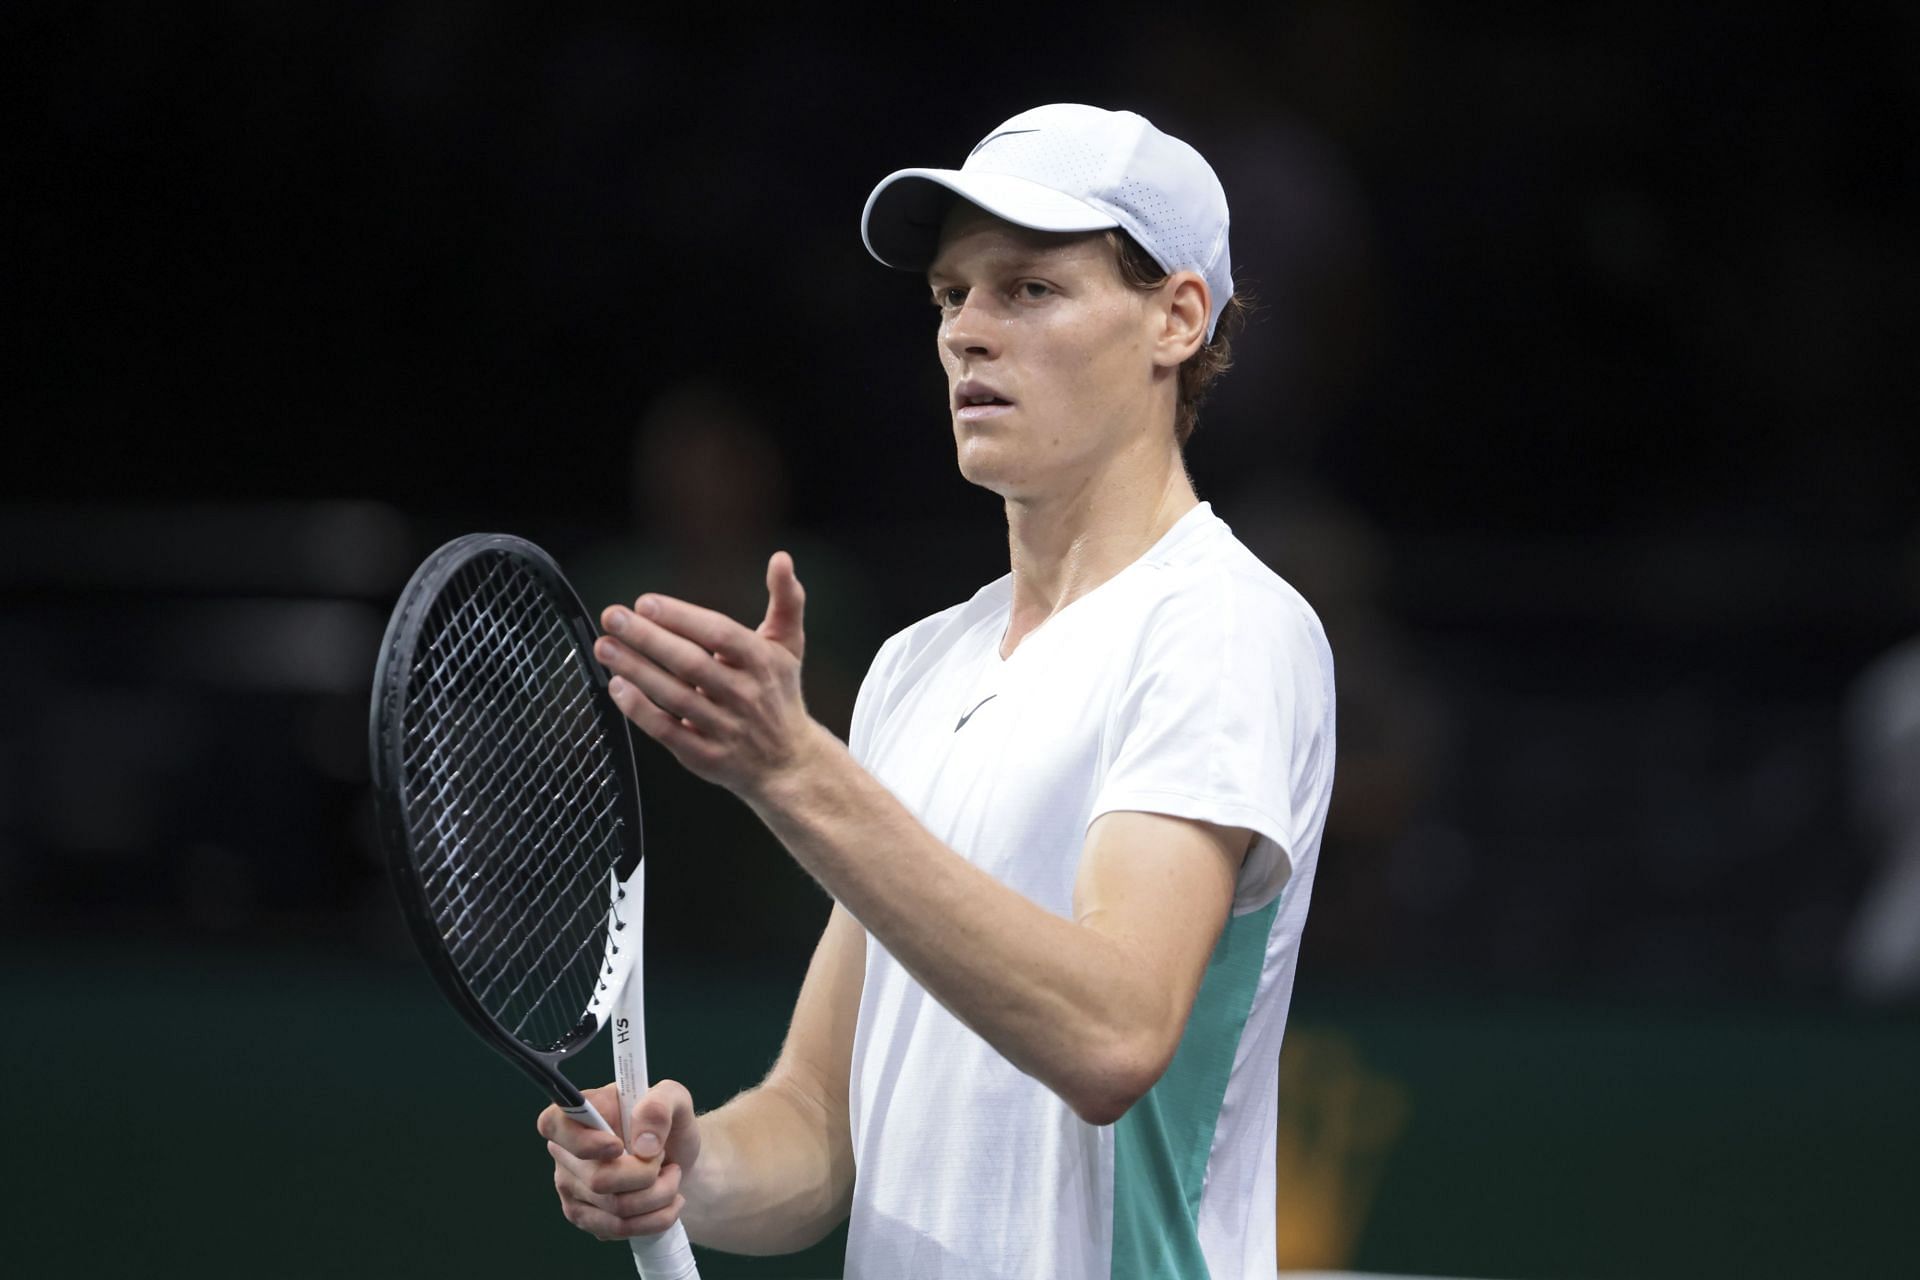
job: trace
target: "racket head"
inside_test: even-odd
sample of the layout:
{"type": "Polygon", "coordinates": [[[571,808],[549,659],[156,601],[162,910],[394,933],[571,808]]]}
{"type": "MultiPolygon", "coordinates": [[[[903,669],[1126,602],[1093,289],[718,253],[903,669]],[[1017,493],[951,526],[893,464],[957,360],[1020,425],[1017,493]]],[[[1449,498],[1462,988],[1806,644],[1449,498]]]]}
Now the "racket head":
{"type": "Polygon", "coordinates": [[[376,669],[369,728],[376,817],[390,872],[412,937],[442,992],[475,1031],[568,1106],[582,1100],[558,1066],[598,1033],[638,942],[637,913],[625,913],[627,885],[641,870],[644,848],[631,738],[591,650],[598,628],[552,558],[529,541],[505,534],[468,534],[444,545],[420,565],[394,607],[376,669]]]}

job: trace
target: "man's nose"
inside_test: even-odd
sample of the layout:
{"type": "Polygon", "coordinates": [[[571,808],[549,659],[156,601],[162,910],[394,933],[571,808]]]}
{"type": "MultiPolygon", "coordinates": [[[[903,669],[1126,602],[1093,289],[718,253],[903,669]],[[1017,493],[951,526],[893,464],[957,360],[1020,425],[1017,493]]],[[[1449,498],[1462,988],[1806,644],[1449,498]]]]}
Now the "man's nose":
{"type": "Polygon", "coordinates": [[[990,306],[978,299],[979,290],[972,290],[958,310],[951,315],[943,329],[942,341],[948,351],[956,358],[994,358],[1000,351],[1000,322],[990,306]]]}

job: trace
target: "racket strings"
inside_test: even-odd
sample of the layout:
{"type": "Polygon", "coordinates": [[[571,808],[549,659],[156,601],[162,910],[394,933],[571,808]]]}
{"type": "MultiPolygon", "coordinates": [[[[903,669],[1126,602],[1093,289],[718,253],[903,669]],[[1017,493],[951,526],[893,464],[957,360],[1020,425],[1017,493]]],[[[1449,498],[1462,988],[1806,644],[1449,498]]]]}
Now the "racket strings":
{"type": "Polygon", "coordinates": [[[430,615],[410,678],[416,689],[403,733],[408,786],[408,812],[427,898],[451,959],[487,1011],[526,1043],[545,1050],[557,1047],[572,1036],[601,976],[614,868],[620,855],[622,822],[615,762],[594,709],[592,676],[540,583],[507,556],[480,559],[457,575],[430,615]]]}
{"type": "MultiPolygon", "coordinates": [[[[484,869],[468,868],[469,877],[451,881],[459,905],[471,914],[477,902],[495,904],[478,916],[481,926],[452,941],[451,950],[483,1003],[499,1017],[524,1010],[510,1028],[520,1035],[569,976],[564,1021],[544,1030],[564,1035],[582,1004],[580,962],[591,957],[600,908],[592,857],[548,868],[544,877],[533,874],[541,832],[565,832],[563,806],[580,794],[581,768],[570,776],[539,778],[550,758],[523,750],[509,775],[484,784],[521,800],[517,814],[509,804],[510,826],[489,832],[487,847],[523,850],[518,860],[498,859],[484,869]],[[556,927],[531,916],[542,904],[542,891],[557,895],[564,906],[591,905],[584,928],[556,927]],[[530,956],[526,950],[537,940],[540,949],[530,956]],[[545,977],[528,999],[530,985],[545,977]]],[[[471,772],[483,780],[502,744],[523,747],[532,725],[526,712],[546,697],[540,684],[521,679],[519,690],[501,688],[497,679],[485,690],[486,704],[504,709],[498,724],[468,724],[495,750],[481,752],[471,772]]],[[[524,633],[487,635],[489,640],[502,641],[509,663],[492,674],[523,677],[530,665],[524,633]]],[[[585,699],[576,698],[573,705],[559,704],[556,726],[577,719],[585,699]]],[[[579,740],[553,743],[561,749],[583,745],[579,740]]],[[[570,652],[561,659],[571,666],[570,652]]]]}
{"type": "MultiPolygon", "coordinates": [[[[523,753],[515,760],[512,748],[525,743],[525,725],[508,726],[504,732],[483,723],[472,727],[472,734],[461,740],[477,742],[471,764],[463,772],[468,778],[485,779],[499,771],[494,758],[506,754],[508,772],[484,783],[510,797],[543,796],[542,809],[522,806],[506,830],[493,832],[491,839],[525,850],[537,846],[536,832],[552,828],[556,808],[577,792],[562,786],[549,786],[538,772],[545,761],[531,753],[523,753]]],[[[516,869],[516,865],[502,860],[481,871],[471,885],[474,896],[482,900],[499,895],[498,878],[516,869]]],[[[458,800],[457,788],[464,784],[459,772],[442,779],[434,800],[435,811],[444,817],[458,800]]],[[[469,893],[469,882],[447,875],[442,882],[465,903],[469,893]]],[[[537,886],[522,875],[518,897],[527,898],[537,886]]],[[[493,938],[472,934],[462,942],[469,947],[488,944],[493,938]]],[[[499,690],[486,689],[479,696],[486,699],[500,699],[499,690]]],[[[583,737],[572,745],[579,750],[591,746],[593,740],[583,737]]],[[[580,706],[561,707],[560,714],[579,714],[580,706]]],[[[448,747],[448,756],[459,756],[461,745],[448,747]]],[[[440,870],[449,874],[458,868],[451,863],[440,870]]],[[[429,873],[430,892],[437,887],[429,873]]]]}
{"type": "MultiPolygon", "coordinates": [[[[552,974],[528,1006],[537,1012],[540,997],[551,993],[595,940],[590,929],[567,951],[561,946],[576,930],[528,928],[542,889],[555,890],[566,903],[592,902],[596,918],[600,904],[587,873],[597,868],[593,859],[574,859],[566,883],[542,885],[528,874],[527,857],[515,862],[499,861],[475,882],[472,898],[501,902],[486,918],[486,927],[469,935],[456,960],[472,972],[476,958],[489,958],[488,967],[474,972],[478,995],[496,1013],[514,1009],[535,977],[552,974]],[[500,877],[507,874],[518,889],[501,901],[500,877]],[[539,939],[540,952],[528,958],[526,948],[539,939]],[[511,980],[513,985],[501,994],[500,983],[511,980]]],[[[562,726],[580,724],[588,702],[563,631],[557,672],[538,673],[526,630],[502,628],[489,618],[486,640],[504,646],[508,662],[491,673],[499,678],[485,691],[485,705],[503,709],[502,723],[480,740],[496,748],[524,745],[527,733],[562,726]],[[561,690],[575,693],[569,702],[556,705],[548,696],[546,680],[558,680],[561,690]],[[531,723],[529,711],[545,707],[557,712],[547,726],[531,723]],[[518,679],[519,688],[499,687],[518,679]]],[[[522,751],[507,775],[486,785],[524,800],[507,829],[491,833],[493,845],[526,850],[536,845],[539,832],[561,829],[565,806],[581,795],[582,769],[576,766],[570,777],[551,774],[552,757],[522,751]]],[[[588,715],[586,735],[571,743],[549,742],[561,750],[578,749],[598,738],[588,715]]],[[[483,771],[494,763],[483,753],[476,766],[483,771]]],[[[468,900],[467,886],[457,882],[463,904],[468,900]]],[[[523,1032],[526,1017],[512,1028],[523,1032]]],[[[580,760],[574,752],[560,758],[580,760]]]]}

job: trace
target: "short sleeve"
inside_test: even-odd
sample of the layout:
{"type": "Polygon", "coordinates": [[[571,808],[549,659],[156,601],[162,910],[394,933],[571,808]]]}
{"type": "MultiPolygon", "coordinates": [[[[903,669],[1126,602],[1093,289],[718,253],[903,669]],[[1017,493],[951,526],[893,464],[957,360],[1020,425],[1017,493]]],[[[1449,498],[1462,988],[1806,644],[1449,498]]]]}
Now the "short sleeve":
{"type": "Polygon", "coordinates": [[[1132,671],[1109,716],[1103,753],[1109,763],[1088,819],[1123,810],[1150,812],[1250,830],[1254,835],[1236,887],[1234,908],[1237,913],[1263,906],[1284,888],[1308,838],[1317,846],[1333,756],[1331,662],[1318,621],[1300,599],[1276,580],[1271,586],[1223,570],[1199,576],[1162,600],[1143,633],[1132,671]]]}
{"type": "Polygon", "coordinates": [[[848,745],[850,753],[862,766],[870,768],[869,752],[891,681],[891,672],[905,636],[905,632],[896,634],[881,646],[862,681],[858,691],[850,723],[848,745]]]}

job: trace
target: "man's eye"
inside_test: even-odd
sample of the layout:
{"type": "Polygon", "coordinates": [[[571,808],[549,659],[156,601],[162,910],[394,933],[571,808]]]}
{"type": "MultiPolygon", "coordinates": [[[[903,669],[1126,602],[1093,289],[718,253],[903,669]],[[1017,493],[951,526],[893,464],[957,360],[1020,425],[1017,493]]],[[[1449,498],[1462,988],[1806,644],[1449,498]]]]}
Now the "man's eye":
{"type": "Polygon", "coordinates": [[[943,309],[952,308],[957,308],[964,304],[966,296],[966,290],[958,287],[952,287],[937,290],[934,295],[934,305],[943,309]]]}
{"type": "Polygon", "coordinates": [[[1037,300],[1043,298],[1051,293],[1050,286],[1037,281],[1025,281],[1018,286],[1018,291],[1021,297],[1027,300],[1037,300]]]}

